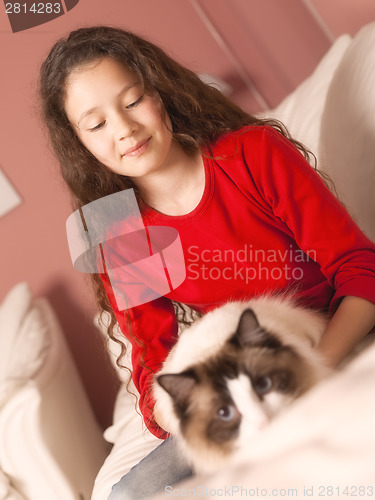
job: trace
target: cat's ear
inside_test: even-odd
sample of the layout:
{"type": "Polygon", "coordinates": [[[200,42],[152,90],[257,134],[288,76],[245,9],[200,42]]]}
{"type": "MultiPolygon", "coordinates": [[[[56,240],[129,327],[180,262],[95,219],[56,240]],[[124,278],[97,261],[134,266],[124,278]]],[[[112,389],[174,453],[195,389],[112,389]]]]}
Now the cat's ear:
{"type": "Polygon", "coordinates": [[[249,308],[244,310],[240,318],[237,329],[231,341],[242,348],[246,346],[264,346],[272,349],[279,348],[281,345],[279,341],[272,335],[262,328],[253,310],[249,308]]]}
{"type": "Polygon", "coordinates": [[[177,404],[182,405],[187,403],[193,389],[197,383],[197,379],[195,374],[192,370],[184,372],[175,374],[164,374],[157,376],[156,380],[159,384],[172,398],[177,404]]]}

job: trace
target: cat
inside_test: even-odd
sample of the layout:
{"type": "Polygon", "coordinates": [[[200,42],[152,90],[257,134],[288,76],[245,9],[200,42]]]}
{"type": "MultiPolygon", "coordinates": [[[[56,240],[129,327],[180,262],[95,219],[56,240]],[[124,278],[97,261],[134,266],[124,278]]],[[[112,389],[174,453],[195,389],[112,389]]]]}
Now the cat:
{"type": "Polygon", "coordinates": [[[182,452],[196,472],[209,473],[215,471],[247,446],[252,436],[268,424],[271,419],[294,400],[301,396],[330,372],[315,348],[327,325],[327,319],[323,314],[296,305],[290,296],[262,296],[246,302],[230,302],[208,313],[183,332],[154,379],[153,390],[155,401],[155,413],[165,429],[176,438],[182,452]]]}

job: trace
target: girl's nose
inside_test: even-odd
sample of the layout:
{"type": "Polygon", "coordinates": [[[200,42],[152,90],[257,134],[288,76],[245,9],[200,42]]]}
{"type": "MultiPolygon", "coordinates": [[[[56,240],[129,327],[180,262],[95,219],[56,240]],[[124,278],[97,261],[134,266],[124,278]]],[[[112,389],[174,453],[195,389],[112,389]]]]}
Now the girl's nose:
{"type": "Polygon", "coordinates": [[[115,136],[117,140],[121,140],[132,136],[137,129],[137,123],[128,116],[123,113],[119,112],[116,117],[115,122],[115,136]]]}

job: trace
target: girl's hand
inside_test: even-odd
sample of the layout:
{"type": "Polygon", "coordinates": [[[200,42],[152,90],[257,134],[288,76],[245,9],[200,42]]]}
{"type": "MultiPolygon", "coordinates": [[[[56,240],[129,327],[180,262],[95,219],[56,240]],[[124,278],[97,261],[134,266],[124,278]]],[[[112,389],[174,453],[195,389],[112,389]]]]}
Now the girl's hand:
{"type": "Polygon", "coordinates": [[[329,323],[327,328],[318,345],[318,349],[326,360],[328,365],[333,368],[336,367],[355,346],[375,325],[375,304],[361,298],[353,296],[345,296],[342,301],[336,312],[329,323]]]}

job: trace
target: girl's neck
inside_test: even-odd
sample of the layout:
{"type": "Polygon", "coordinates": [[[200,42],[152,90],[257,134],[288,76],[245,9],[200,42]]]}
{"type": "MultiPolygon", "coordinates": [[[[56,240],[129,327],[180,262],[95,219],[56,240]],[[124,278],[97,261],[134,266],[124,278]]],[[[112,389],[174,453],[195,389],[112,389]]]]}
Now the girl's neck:
{"type": "Polygon", "coordinates": [[[133,179],[139,189],[146,204],[158,211],[166,215],[177,216],[186,214],[192,211],[199,203],[202,197],[205,186],[205,173],[203,160],[199,152],[188,156],[179,145],[174,150],[173,156],[167,166],[161,170],[145,177],[133,179]]]}

